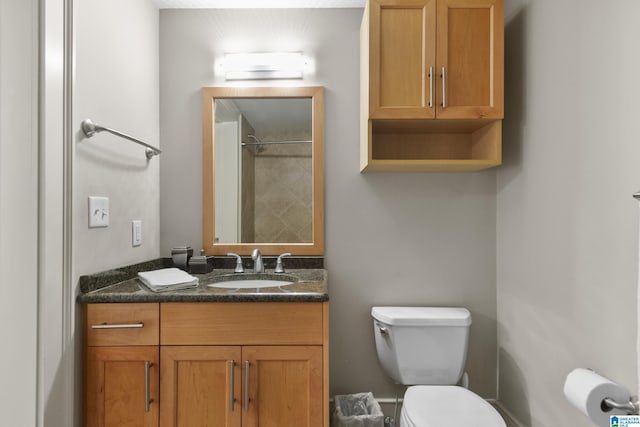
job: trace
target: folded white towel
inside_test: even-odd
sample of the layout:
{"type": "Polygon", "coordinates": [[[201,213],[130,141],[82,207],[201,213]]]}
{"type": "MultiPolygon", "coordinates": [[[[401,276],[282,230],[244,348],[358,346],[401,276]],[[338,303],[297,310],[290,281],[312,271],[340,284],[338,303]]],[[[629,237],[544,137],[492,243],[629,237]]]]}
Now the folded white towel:
{"type": "Polygon", "coordinates": [[[167,268],[156,270],[143,272],[139,272],[138,276],[143,283],[151,290],[156,292],[188,288],[197,286],[199,281],[198,278],[193,276],[178,268],[167,268]]]}

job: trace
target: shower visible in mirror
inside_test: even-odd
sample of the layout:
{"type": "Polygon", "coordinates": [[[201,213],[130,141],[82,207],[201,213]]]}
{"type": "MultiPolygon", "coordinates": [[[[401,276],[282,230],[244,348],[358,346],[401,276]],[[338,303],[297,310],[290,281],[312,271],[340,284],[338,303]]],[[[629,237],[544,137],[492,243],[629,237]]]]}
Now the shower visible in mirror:
{"type": "Polygon", "coordinates": [[[211,116],[203,112],[204,193],[203,200],[203,242],[208,254],[224,254],[228,251],[249,253],[251,249],[258,247],[266,254],[289,252],[301,255],[321,255],[323,242],[322,229],[323,206],[322,95],[322,88],[203,88],[203,107],[210,106],[211,116]],[[208,165],[213,165],[213,173],[207,171],[208,165]]]}
{"type": "Polygon", "coordinates": [[[216,156],[214,165],[216,186],[215,199],[215,236],[217,243],[310,243],[312,238],[312,217],[311,178],[312,171],[311,132],[311,98],[292,99],[272,98],[250,99],[228,99],[216,99],[214,107],[216,116],[214,131],[216,156]]]}

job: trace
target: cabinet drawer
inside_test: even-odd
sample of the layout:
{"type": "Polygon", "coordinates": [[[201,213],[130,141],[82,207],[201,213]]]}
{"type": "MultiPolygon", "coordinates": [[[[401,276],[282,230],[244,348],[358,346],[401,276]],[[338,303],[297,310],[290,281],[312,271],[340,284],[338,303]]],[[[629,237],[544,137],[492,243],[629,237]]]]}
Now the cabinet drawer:
{"type": "Polygon", "coordinates": [[[155,303],[110,303],[108,304],[86,304],[84,322],[85,320],[86,342],[88,346],[112,346],[135,345],[159,345],[159,305],[155,303]]]}
{"type": "Polygon", "coordinates": [[[160,308],[161,316],[161,345],[302,345],[323,344],[323,303],[244,303],[162,303],[160,308]]]}

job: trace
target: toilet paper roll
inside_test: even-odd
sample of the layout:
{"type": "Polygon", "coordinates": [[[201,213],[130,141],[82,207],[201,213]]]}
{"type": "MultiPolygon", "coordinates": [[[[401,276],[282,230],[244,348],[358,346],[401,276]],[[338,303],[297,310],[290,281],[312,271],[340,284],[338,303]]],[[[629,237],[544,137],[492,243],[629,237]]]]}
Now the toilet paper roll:
{"type": "Polygon", "coordinates": [[[602,403],[605,398],[610,398],[620,403],[628,402],[630,399],[630,394],[627,389],[620,385],[615,383],[591,370],[582,368],[577,368],[568,374],[564,386],[564,393],[569,402],[590,418],[597,425],[603,427],[609,427],[609,417],[612,415],[621,415],[626,413],[624,411],[615,409],[608,410],[602,403]]]}

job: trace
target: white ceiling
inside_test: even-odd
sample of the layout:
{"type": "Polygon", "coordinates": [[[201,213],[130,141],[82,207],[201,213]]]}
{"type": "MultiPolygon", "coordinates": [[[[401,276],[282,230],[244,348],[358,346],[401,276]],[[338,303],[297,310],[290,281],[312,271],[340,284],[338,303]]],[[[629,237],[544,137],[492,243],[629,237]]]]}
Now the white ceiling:
{"type": "Polygon", "coordinates": [[[363,8],[366,0],[154,0],[160,9],[171,8],[241,8],[239,9],[248,8],[363,8]]]}
{"type": "Polygon", "coordinates": [[[282,134],[282,133],[299,134],[311,134],[312,110],[311,98],[261,98],[257,99],[249,98],[244,99],[234,99],[235,104],[243,115],[252,126],[257,135],[282,134]]]}
{"type": "Polygon", "coordinates": [[[255,134],[262,137],[273,135],[291,134],[300,135],[311,135],[312,117],[312,109],[311,98],[237,98],[233,99],[217,99],[215,105],[215,122],[237,121],[238,113],[242,114],[252,127],[255,134]]]}

